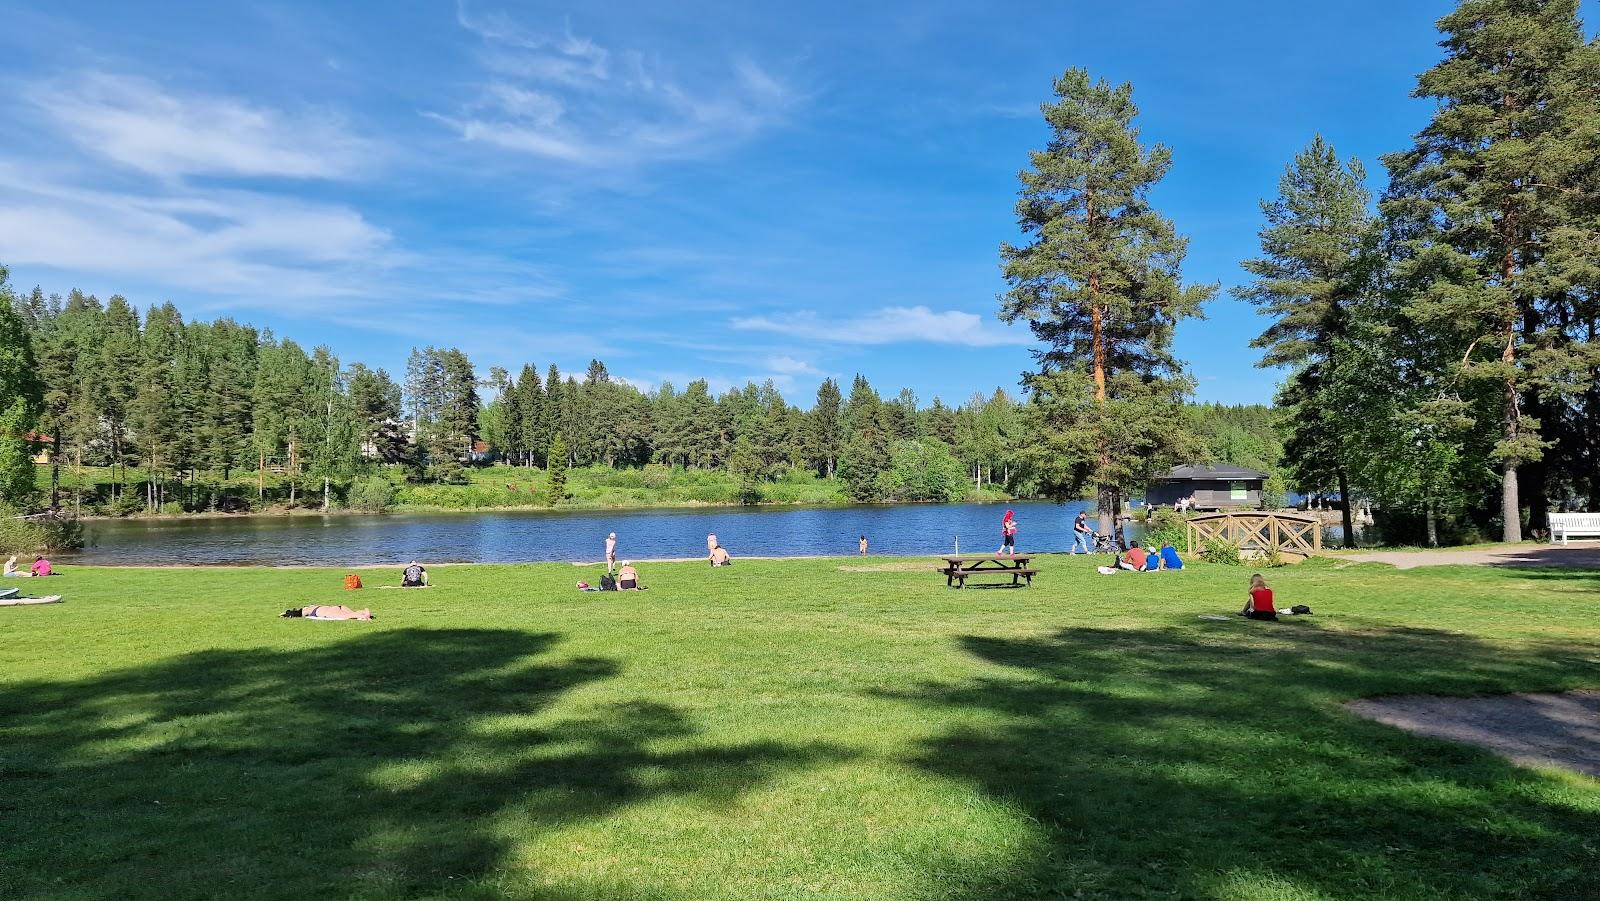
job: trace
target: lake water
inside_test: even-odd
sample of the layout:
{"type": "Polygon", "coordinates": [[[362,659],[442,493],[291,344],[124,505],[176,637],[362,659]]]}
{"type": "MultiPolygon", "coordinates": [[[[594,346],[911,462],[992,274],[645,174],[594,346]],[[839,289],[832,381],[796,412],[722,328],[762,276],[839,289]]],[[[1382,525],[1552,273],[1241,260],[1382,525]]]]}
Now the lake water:
{"type": "Polygon", "coordinates": [[[1069,550],[1072,518],[1089,504],[1080,501],[1061,505],[1038,501],[991,504],[862,506],[815,508],[776,507],[427,514],[266,516],[148,520],[103,520],[86,523],[87,548],[62,560],[101,564],[301,564],[346,565],[397,563],[414,558],[430,562],[600,561],[607,532],[617,532],[619,558],[643,559],[705,556],[707,533],[714,533],[733,556],[855,555],[859,535],[867,534],[873,555],[929,555],[953,553],[958,539],[962,553],[991,553],[1000,546],[1000,522],[1006,509],[1016,510],[1021,552],[1069,550]]]}

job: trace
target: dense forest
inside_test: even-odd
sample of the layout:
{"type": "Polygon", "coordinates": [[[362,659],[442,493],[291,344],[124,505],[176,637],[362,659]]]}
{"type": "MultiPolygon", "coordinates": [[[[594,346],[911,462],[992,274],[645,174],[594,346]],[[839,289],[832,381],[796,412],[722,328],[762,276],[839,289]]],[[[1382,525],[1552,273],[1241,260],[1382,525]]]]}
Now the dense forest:
{"type": "MultiPolygon", "coordinates": [[[[1041,490],[1026,461],[1029,438],[1023,405],[1001,389],[950,407],[937,398],[924,405],[909,388],[885,398],[861,375],[845,391],[831,379],[823,381],[807,409],[791,403],[769,382],[714,394],[704,380],[646,391],[611,377],[602,361],[592,361],[581,376],[527,364],[514,374],[496,367],[481,375],[462,351],[429,347],[412,350],[403,378],[356,362],[345,366],[327,346],[311,349],[232,320],[186,321],[170,303],[139,311],[123,297],[15,292],[7,286],[4,314],[37,382],[37,406],[11,413],[9,438],[30,433],[48,447],[13,450],[13,459],[46,449],[72,489],[36,493],[27,473],[8,488],[10,503],[83,507],[74,472],[92,467],[112,474],[103,492],[91,492],[90,507],[100,512],[197,511],[255,506],[264,500],[310,506],[342,503],[363,474],[383,470],[415,483],[461,484],[467,467],[493,460],[550,470],[553,483],[570,467],[640,468],[647,465],[726,472],[737,481],[743,500],[761,500],[764,485],[798,469],[838,480],[843,494],[853,500],[953,500],[983,492],[1028,496],[1041,490]],[[238,490],[240,471],[258,475],[254,492],[238,490]]],[[[1277,464],[1278,447],[1266,407],[1195,406],[1191,416],[1222,459],[1266,467],[1277,464]]]]}

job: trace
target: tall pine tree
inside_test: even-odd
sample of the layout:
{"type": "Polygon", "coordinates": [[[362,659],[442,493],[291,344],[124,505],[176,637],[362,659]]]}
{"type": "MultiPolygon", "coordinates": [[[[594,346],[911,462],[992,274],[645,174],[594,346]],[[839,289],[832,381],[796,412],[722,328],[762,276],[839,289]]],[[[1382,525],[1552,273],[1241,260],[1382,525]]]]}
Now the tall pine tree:
{"type": "Polygon", "coordinates": [[[1180,275],[1188,241],[1149,204],[1148,194],[1170,169],[1172,153],[1161,144],[1147,149],[1140,143],[1131,86],[1094,82],[1083,69],[1071,69],[1055,81],[1055,101],[1041,106],[1051,134],[1045,150],[1032,152],[1015,209],[1026,245],[1002,244],[1001,255],[1010,290],[1002,297],[1001,319],[1027,322],[1045,348],[1034,352],[1040,368],[1024,377],[1035,399],[1034,459],[1049,488],[1074,493],[1086,485],[1096,488],[1102,530],[1108,531],[1124,491],[1140,489],[1182,450],[1180,403],[1190,386],[1169,347],[1176,322],[1197,314],[1216,289],[1214,285],[1184,286],[1180,275]]]}

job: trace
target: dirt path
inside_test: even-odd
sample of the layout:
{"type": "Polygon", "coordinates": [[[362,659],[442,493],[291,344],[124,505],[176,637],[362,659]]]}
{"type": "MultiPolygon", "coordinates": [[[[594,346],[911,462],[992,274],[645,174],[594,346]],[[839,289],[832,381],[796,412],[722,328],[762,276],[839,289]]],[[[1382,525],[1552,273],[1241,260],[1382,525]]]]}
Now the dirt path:
{"type": "Polygon", "coordinates": [[[1582,690],[1558,694],[1518,694],[1473,698],[1448,698],[1428,696],[1393,697],[1350,702],[1346,707],[1361,716],[1418,734],[1476,745],[1494,751],[1521,765],[1561,767],[1600,778],[1600,690],[1582,690]]]}
{"type": "Polygon", "coordinates": [[[1600,569],[1600,545],[1590,543],[1585,545],[1535,545],[1470,549],[1399,551],[1379,551],[1337,555],[1337,559],[1365,562],[1387,563],[1401,569],[1425,566],[1454,565],[1485,565],[1515,568],[1561,568],[1600,569]]]}

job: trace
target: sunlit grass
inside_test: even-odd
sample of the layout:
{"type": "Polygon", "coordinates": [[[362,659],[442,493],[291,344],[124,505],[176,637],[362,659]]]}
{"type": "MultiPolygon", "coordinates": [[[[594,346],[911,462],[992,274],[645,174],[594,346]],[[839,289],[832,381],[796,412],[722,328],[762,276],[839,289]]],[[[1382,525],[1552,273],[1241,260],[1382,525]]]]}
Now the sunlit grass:
{"type": "Polygon", "coordinates": [[[946,898],[1167,896],[1229,898],[1600,897],[1600,783],[1567,773],[1519,769],[1483,751],[1414,737],[1346,714],[1339,701],[1385,693],[1553,690],[1600,685],[1600,574],[1459,567],[1412,570],[1324,561],[1270,573],[1282,603],[1310,603],[1317,616],[1275,624],[1197,619],[1238,609],[1248,570],[1199,566],[1178,574],[1097,576],[1086,558],[1044,557],[1034,589],[951,591],[933,571],[841,572],[862,560],[745,561],[721,571],[699,564],[647,565],[644,593],[580,594],[573,584],[597,571],[568,565],[435,567],[430,591],[340,590],[341,570],[71,570],[47,586],[69,600],[53,607],[0,609],[0,897],[157,897],[946,898]],[[283,607],[339,602],[373,606],[377,622],[323,623],[276,619],[283,607]]]}

